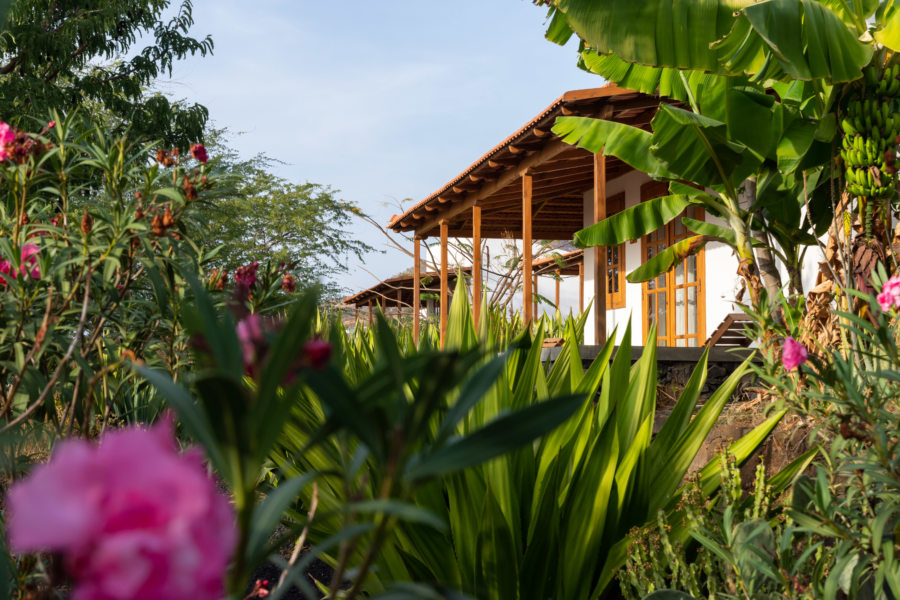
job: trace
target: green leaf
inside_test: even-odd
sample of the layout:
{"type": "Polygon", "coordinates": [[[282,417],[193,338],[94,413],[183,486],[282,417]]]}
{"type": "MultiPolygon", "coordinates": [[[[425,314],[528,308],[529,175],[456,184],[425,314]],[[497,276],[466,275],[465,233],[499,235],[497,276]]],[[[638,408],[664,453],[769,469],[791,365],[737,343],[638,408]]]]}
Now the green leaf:
{"type": "Polygon", "coordinates": [[[627,280],[632,283],[637,283],[651,280],[660,274],[669,271],[686,258],[699,252],[711,238],[699,235],[683,239],[668,247],[663,251],[651,258],[627,275],[627,280]]]}
{"type": "Polygon", "coordinates": [[[392,499],[373,499],[348,504],[343,507],[343,511],[354,513],[370,513],[383,514],[395,516],[406,522],[424,524],[444,532],[448,524],[428,510],[410,503],[392,499]]]}
{"type": "Polygon", "coordinates": [[[688,81],[689,87],[694,90],[711,84],[715,76],[701,71],[681,71],[677,69],[651,66],[624,61],[614,54],[600,54],[590,48],[581,53],[579,66],[606,79],[628,89],[679,101],[688,102],[688,96],[682,76],[683,74],[688,81]]]}
{"type": "Polygon", "coordinates": [[[215,470],[224,476],[228,473],[228,465],[216,440],[210,424],[199,405],[195,402],[187,390],[173,381],[168,373],[152,369],[143,366],[133,365],[134,370],[150,382],[163,396],[169,405],[175,409],[181,423],[189,435],[202,445],[215,470]]]}
{"type": "Polygon", "coordinates": [[[655,470],[668,467],[669,452],[689,424],[706,381],[709,347],[705,348],[679,398],[660,430],[655,436],[647,454],[648,464],[655,470]]]}
{"type": "Polygon", "coordinates": [[[308,379],[307,384],[321,400],[324,406],[328,407],[330,418],[352,431],[379,461],[385,459],[385,450],[377,433],[374,423],[368,418],[359,402],[356,394],[333,365],[329,365],[320,373],[312,373],[308,379]]]}
{"type": "Polygon", "coordinates": [[[272,535],[288,507],[295,502],[301,490],[316,477],[317,473],[308,473],[303,475],[286,479],[282,481],[268,494],[264,500],[255,506],[252,514],[248,539],[245,551],[247,565],[255,566],[265,558],[267,549],[267,542],[272,535]]]}
{"type": "Polygon", "coordinates": [[[732,246],[736,246],[736,237],[733,229],[708,222],[694,219],[687,217],[683,217],[682,222],[687,229],[692,232],[710,238],[717,238],[732,246]]]}
{"type": "MultiPolygon", "coordinates": [[[[775,413],[765,421],[756,427],[739,440],[729,446],[728,450],[735,458],[738,464],[742,463],[762,443],[788,411],[782,410],[775,413]]],[[[700,486],[705,494],[710,494],[721,482],[721,462],[716,458],[707,463],[700,472],[700,486]]]]}
{"type": "Polygon", "coordinates": [[[777,151],[778,169],[785,174],[793,172],[800,164],[812,145],[817,128],[817,122],[799,118],[792,121],[778,143],[777,151]]]}
{"type": "Polygon", "coordinates": [[[505,517],[493,493],[489,490],[484,496],[484,504],[480,525],[477,532],[476,557],[476,564],[480,565],[474,585],[474,592],[479,596],[485,598],[518,598],[517,582],[518,578],[519,552],[514,542],[512,533],[505,517]]]}
{"type": "Polygon", "coordinates": [[[447,412],[440,426],[435,439],[437,443],[442,443],[455,432],[457,425],[468,415],[471,410],[488,392],[494,385],[504,370],[509,358],[508,354],[504,353],[494,358],[482,367],[466,380],[454,404],[447,412]]]}
{"type": "Polygon", "coordinates": [[[675,174],[674,179],[683,179],[707,187],[724,186],[736,186],[754,171],[761,162],[760,158],[747,151],[746,147],[729,139],[726,123],[702,115],[662,103],[651,123],[653,130],[651,152],[668,172],[675,174]]]}
{"type": "Polygon", "coordinates": [[[286,561],[276,554],[272,555],[271,560],[287,573],[284,585],[278,586],[269,597],[273,600],[277,600],[287,593],[292,584],[297,586],[307,598],[314,598],[319,596],[312,588],[306,579],[306,572],[317,558],[345,541],[360,537],[375,528],[373,523],[361,523],[345,527],[309,549],[295,565],[288,567],[286,561]]]}
{"type": "Polygon", "coordinates": [[[731,28],[735,12],[748,5],[750,0],[724,0],[705,2],[697,2],[690,0],[646,0],[639,2],[628,0],[606,0],[600,3],[593,0],[558,0],[555,4],[564,15],[568,24],[588,46],[602,54],[613,53],[626,61],[648,65],[694,69],[712,72],[721,70],[716,53],[710,51],[710,44],[726,35],[731,28]]]}
{"type": "Polygon", "coordinates": [[[666,590],[658,590],[644,597],[644,600],[697,600],[692,596],[682,591],[664,589],[666,590]]]}
{"type": "Polygon", "coordinates": [[[427,456],[416,461],[411,460],[404,476],[411,480],[422,480],[443,475],[478,464],[522,446],[551,431],[568,419],[586,401],[582,394],[548,400],[522,409],[496,419],[476,432],[440,448],[427,456]]]}
{"type": "Polygon", "coordinates": [[[833,83],[853,81],[862,77],[862,69],[872,59],[873,45],[861,42],[842,20],[824,4],[815,0],[766,0],[744,7],[734,29],[720,42],[712,47],[731,55],[733,62],[736,55],[762,53],[775,59],[783,71],[794,80],[823,79],[833,83]]]}
{"type": "Polygon", "coordinates": [[[660,458],[654,466],[647,471],[654,474],[644,481],[645,488],[651,498],[649,514],[655,514],[656,510],[665,506],[683,479],[685,474],[693,461],[741,379],[749,369],[749,358],[732,373],[704,404],[690,423],[676,439],[663,438],[662,442],[671,442],[670,446],[660,446],[656,457],[660,458]]]}
{"type": "Polygon", "coordinates": [[[569,144],[575,145],[594,153],[602,153],[617,157],[634,168],[655,178],[670,177],[669,173],[650,151],[652,137],[651,133],[635,127],[616,122],[586,117],[558,117],[552,131],[569,144]]]}
{"type": "Polygon", "coordinates": [[[639,203],[580,231],[575,234],[574,243],[579,248],[598,246],[612,246],[640,238],[658,229],[675,218],[692,204],[691,196],[677,194],[663,196],[639,203]]]}
{"type": "Polygon", "coordinates": [[[549,10],[550,20],[545,36],[548,40],[561,45],[565,45],[574,33],[567,23],[563,14],[552,8],[549,10]]]}
{"type": "Polygon", "coordinates": [[[394,584],[387,590],[372,597],[375,600],[473,600],[469,597],[458,592],[442,587],[409,582],[400,582],[394,584]]]}
{"type": "Polygon", "coordinates": [[[888,0],[884,5],[882,16],[879,20],[882,27],[875,31],[874,37],[877,42],[889,48],[895,52],[900,52],[900,5],[894,0],[888,0]]]}

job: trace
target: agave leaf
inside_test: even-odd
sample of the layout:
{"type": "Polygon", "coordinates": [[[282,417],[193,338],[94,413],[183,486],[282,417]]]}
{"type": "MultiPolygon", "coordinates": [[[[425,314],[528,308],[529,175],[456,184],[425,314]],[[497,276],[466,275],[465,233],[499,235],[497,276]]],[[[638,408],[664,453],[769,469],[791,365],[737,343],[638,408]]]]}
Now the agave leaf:
{"type": "Polygon", "coordinates": [[[478,431],[441,447],[425,457],[410,463],[404,476],[413,482],[439,476],[471,466],[476,465],[517,448],[547,433],[567,420],[583,403],[585,399],[581,394],[542,402],[514,412],[496,419],[478,431]]]}

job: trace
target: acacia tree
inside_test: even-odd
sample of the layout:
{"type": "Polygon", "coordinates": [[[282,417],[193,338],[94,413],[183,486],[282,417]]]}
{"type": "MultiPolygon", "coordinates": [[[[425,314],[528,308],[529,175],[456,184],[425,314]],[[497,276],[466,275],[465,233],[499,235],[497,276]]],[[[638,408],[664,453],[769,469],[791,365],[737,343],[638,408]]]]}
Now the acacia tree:
{"type": "Polygon", "coordinates": [[[209,231],[209,239],[220,247],[213,261],[219,269],[232,270],[255,261],[274,264],[284,261],[286,269],[303,285],[317,283],[325,286],[327,294],[338,292],[331,277],[347,270],[347,258],[351,256],[361,259],[364,254],[373,250],[369,245],[348,234],[347,229],[359,209],[353,204],[340,198],[339,192],[326,185],[308,182],[295,183],[273,174],[272,169],[279,162],[265,155],[258,155],[248,160],[241,159],[237,151],[225,142],[225,131],[213,130],[210,134],[210,166],[218,175],[221,184],[209,200],[210,208],[205,226],[209,231]]]}
{"type": "Polygon", "coordinates": [[[162,20],[163,13],[171,6],[171,0],[93,0],[78,2],[51,0],[14,0],[0,38],[0,115],[6,120],[26,126],[23,115],[45,115],[51,110],[69,112],[76,108],[106,112],[116,135],[127,130],[132,139],[156,139],[183,149],[202,138],[208,114],[204,106],[171,100],[160,94],[148,94],[147,90],[160,75],[171,74],[175,62],[189,55],[206,55],[214,49],[211,37],[196,39],[188,34],[194,23],[191,0],[182,0],[175,15],[167,21],[162,20]],[[150,41],[141,49],[135,48],[138,41],[147,37],[150,41]]]}

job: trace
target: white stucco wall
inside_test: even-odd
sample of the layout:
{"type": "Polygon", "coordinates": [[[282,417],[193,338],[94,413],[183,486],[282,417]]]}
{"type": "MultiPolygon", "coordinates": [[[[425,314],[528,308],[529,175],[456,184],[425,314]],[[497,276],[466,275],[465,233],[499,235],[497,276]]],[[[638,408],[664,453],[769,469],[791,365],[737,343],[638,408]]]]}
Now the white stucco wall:
{"type": "MultiPolygon", "coordinates": [[[[702,343],[710,336],[729,313],[741,311],[733,302],[740,287],[737,271],[738,262],[731,248],[719,242],[711,242],[705,247],[704,274],[701,286],[705,304],[705,319],[702,343]]],[[[642,344],[644,336],[642,318],[642,284],[625,283],[625,308],[609,310],[607,314],[607,336],[617,329],[619,338],[626,327],[628,319],[632,318],[632,344],[642,344]]],[[[607,183],[607,195],[612,196],[624,191],[626,209],[640,203],[640,187],[651,179],[643,173],[632,172],[607,183]]],[[[560,289],[560,307],[562,314],[578,313],[578,276],[562,278],[560,289]]],[[[822,255],[817,247],[810,247],[806,253],[802,270],[804,292],[813,287],[822,255]]],[[[585,251],[585,306],[590,304],[593,297],[593,281],[594,263],[591,248],[585,251]]],[[[630,272],[641,263],[641,242],[625,243],[626,270],[630,272]]],[[[553,277],[539,277],[538,292],[552,303],[555,295],[555,285],[553,277]]],[[[588,189],[583,195],[584,221],[585,227],[593,223],[593,191],[588,189]]],[[[594,344],[593,327],[593,306],[591,308],[585,329],[585,344],[594,344]]],[[[502,253],[503,240],[484,240],[492,257],[502,253]]],[[[517,293],[512,305],[516,311],[522,308],[521,293],[517,293]]],[[[541,303],[538,313],[552,313],[555,307],[541,303]]],[[[707,214],[706,221],[727,227],[722,220],[707,214]]],[[[782,280],[787,285],[787,276],[782,272],[782,280]]]]}
{"type": "MultiPolygon", "coordinates": [[[[710,336],[729,313],[741,311],[735,303],[735,297],[741,286],[737,273],[738,261],[730,247],[720,242],[711,242],[705,247],[704,276],[701,286],[705,302],[705,327],[701,343],[710,336]]],[[[636,344],[643,340],[641,284],[626,283],[626,308],[609,310],[607,314],[607,335],[611,336],[617,326],[620,337],[630,316],[632,320],[632,341],[636,344]]],[[[632,172],[607,183],[607,195],[611,196],[625,191],[625,207],[629,208],[640,202],[640,187],[650,179],[647,175],[637,172],[632,172]]],[[[807,251],[803,261],[802,274],[804,290],[808,291],[814,284],[822,254],[816,246],[807,251]]],[[[585,251],[585,304],[592,298],[594,265],[593,252],[585,251]]],[[[637,241],[626,244],[626,269],[630,272],[641,263],[641,243],[637,241]]],[[[584,195],[584,221],[585,227],[593,223],[593,190],[587,190],[584,195]]],[[[589,324],[585,333],[585,344],[595,344],[593,329],[589,324]]],[[[723,220],[707,214],[705,218],[709,222],[727,227],[723,220]]],[[[593,323],[593,307],[587,323],[593,323]]],[[[787,277],[783,274],[783,282],[787,284],[787,277]]]]}

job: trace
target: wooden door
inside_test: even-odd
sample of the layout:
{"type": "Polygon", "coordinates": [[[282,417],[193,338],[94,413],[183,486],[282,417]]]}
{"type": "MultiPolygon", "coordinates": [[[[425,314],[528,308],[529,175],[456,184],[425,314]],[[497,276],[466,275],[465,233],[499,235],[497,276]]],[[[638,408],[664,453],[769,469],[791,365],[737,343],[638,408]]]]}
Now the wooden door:
{"type": "MultiPolygon", "coordinates": [[[[658,346],[699,347],[705,339],[705,300],[703,292],[704,266],[704,251],[688,257],[673,269],[642,285],[643,295],[643,328],[645,338],[651,325],[655,323],[658,329],[658,346]]],[[[682,215],[642,239],[642,261],[647,261],[678,241],[693,235],[681,222],[681,216],[688,216],[697,220],[703,220],[703,211],[698,207],[689,207],[682,215]]],[[[645,201],[668,193],[666,184],[658,182],[651,182],[641,187],[641,200],[645,201]]]]}

